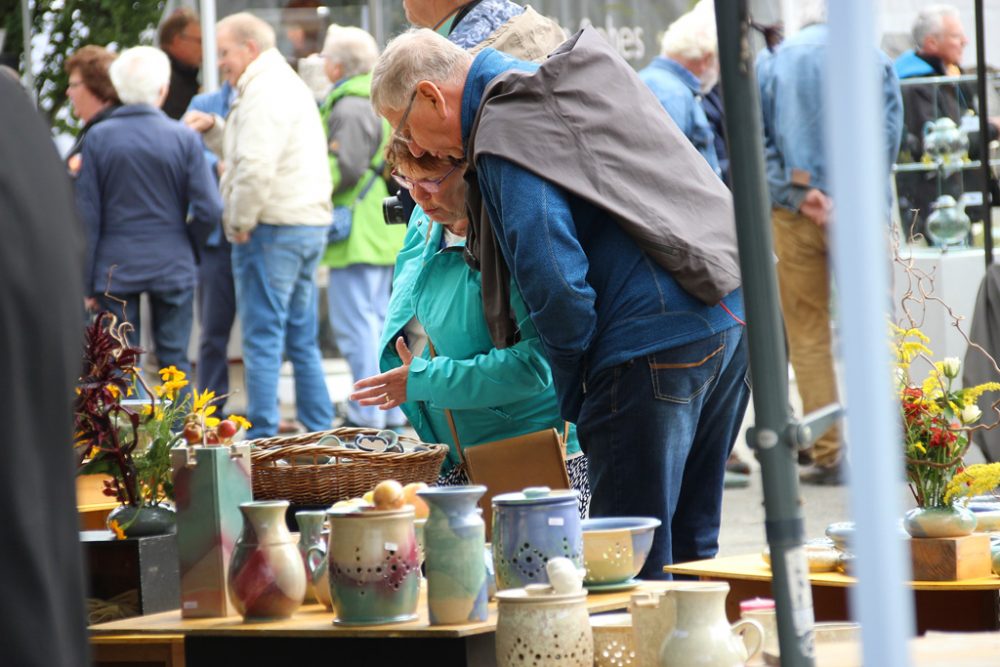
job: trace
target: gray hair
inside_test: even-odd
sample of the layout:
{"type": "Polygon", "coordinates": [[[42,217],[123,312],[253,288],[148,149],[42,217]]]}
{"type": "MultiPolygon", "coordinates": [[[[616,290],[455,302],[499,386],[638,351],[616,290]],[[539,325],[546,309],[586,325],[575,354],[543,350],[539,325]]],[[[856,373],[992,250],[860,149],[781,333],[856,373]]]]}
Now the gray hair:
{"type": "Polygon", "coordinates": [[[465,77],[473,59],[472,55],[432,30],[422,28],[409,30],[389,42],[373,69],[371,103],[377,113],[382,114],[386,111],[403,109],[419,82],[426,80],[438,83],[450,83],[458,81],[465,77]]]}
{"type": "Polygon", "coordinates": [[[248,12],[240,12],[223,18],[217,22],[216,27],[217,31],[225,30],[234,38],[237,43],[245,45],[250,41],[254,41],[262,52],[275,47],[276,43],[276,38],[274,30],[268,23],[248,12]]]}
{"type": "Polygon", "coordinates": [[[939,36],[944,30],[944,17],[949,16],[959,20],[960,14],[956,8],[947,4],[935,4],[923,8],[917,15],[912,28],[912,36],[915,45],[918,49],[922,47],[926,38],[930,36],[939,36]]]}
{"type": "Polygon", "coordinates": [[[828,5],[827,0],[800,0],[798,11],[798,23],[800,28],[816,24],[822,24],[827,22],[828,14],[828,5]]]}
{"type": "Polygon", "coordinates": [[[138,104],[142,103],[157,106],[164,88],[169,84],[171,69],[168,57],[162,50],[148,46],[138,46],[124,50],[119,57],[112,62],[108,70],[109,76],[122,104],[138,104]]]}
{"type": "Polygon", "coordinates": [[[322,55],[332,62],[341,66],[343,70],[342,77],[347,78],[370,72],[379,56],[378,46],[374,38],[367,32],[357,27],[347,27],[334,24],[328,28],[323,48],[322,55]]]}
{"type": "Polygon", "coordinates": [[[667,57],[691,60],[699,60],[708,55],[717,54],[718,48],[717,34],[715,28],[714,11],[700,9],[703,5],[699,4],[696,8],[681,16],[669,26],[662,39],[662,54],[667,57]]]}

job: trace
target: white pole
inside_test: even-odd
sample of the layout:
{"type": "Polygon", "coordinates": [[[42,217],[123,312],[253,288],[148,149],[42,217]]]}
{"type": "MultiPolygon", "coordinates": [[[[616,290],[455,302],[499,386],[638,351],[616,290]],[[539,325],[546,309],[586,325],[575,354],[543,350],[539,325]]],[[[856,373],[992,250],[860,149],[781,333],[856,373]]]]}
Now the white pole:
{"type": "Polygon", "coordinates": [[[37,97],[34,85],[33,65],[32,42],[32,27],[29,0],[21,0],[22,26],[22,32],[24,53],[23,68],[23,75],[24,85],[34,104],[37,106],[37,97]]]}
{"type": "Polygon", "coordinates": [[[910,664],[906,640],[913,635],[913,599],[904,582],[910,578],[911,566],[897,527],[902,511],[899,481],[903,479],[901,434],[898,427],[899,407],[893,396],[887,318],[891,258],[888,242],[888,175],[881,72],[876,60],[875,17],[870,0],[830,0],[829,7],[828,77],[825,92],[828,155],[831,159],[832,191],[836,217],[831,226],[846,378],[847,432],[851,509],[856,525],[855,549],[858,584],[850,593],[852,615],[862,626],[863,664],[884,667],[903,667],[910,664]]]}
{"type": "Polygon", "coordinates": [[[203,51],[202,72],[202,79],[204,92],[213,92],[219,88],[215,26],[216,22],[216,0],[200,0],[200,16],[202,31],[202,47],[203,51]]]}

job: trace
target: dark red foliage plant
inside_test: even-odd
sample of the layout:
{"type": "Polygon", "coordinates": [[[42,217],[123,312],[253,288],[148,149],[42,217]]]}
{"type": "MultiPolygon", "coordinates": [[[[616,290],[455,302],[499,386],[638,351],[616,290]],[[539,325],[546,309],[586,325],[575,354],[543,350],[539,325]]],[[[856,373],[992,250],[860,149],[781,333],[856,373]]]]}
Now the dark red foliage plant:
{"type": "Polygon", "coordinates": [[[138,443],[139,414],[121,403],[121,397],[128,395],[136,382],[144,384],[137,370],[142,349],[129,344],[127,336],[134,328],[127,321],[119,322],[112,313],[103,310],[86,329],[83,356],[83,370],[78,383],[75,404],[74,450],[82,474],[109,474],[113,479],[106,483],[105,494],[116,497],[119,502],[136,507],[141,505],[142,501],[133,454],[138,443]]]}

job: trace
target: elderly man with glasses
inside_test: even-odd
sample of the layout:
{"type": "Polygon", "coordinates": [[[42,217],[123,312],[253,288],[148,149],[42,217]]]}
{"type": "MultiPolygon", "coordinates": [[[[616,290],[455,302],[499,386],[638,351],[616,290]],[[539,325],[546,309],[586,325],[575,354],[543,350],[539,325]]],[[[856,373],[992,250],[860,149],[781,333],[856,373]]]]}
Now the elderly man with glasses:
{"type": "Polygon", "coordinates": [[[373,72],[373,106],[394,126],[413,154],[468,161],[469,231],[464,255],[481,272],[483,306],[490,338],[499,350],[516,345],[523,333],[511,304],[511,277],[520,290],[551,366],[562,417],[576,424],[589,462],[594,516],[647,515],[662,519],[642,577],[663,578],[662,565],[712,556],[717,550],[724,468],[748,400],[746,348],[741,318],[743,310],[731,199],[722,181],[667,116],[637,75],[593,29],[584,29],[538,66],[487,48],[474,57],[429,30],[411,31],[391,41],[373,72]]]}

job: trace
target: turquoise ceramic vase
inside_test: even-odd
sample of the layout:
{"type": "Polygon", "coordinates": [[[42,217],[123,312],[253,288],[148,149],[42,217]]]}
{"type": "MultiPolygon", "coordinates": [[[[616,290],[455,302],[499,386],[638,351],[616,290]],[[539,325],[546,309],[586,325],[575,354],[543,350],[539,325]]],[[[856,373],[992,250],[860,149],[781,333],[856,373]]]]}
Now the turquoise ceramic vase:
{"type": "Polygon", "coordinates": [[[919,507],[909,510],[904,517],[904,528],[913,538],[936,538],[959,537],[969,535],[976,529],[976,515],[966,508],[957,506],[942,506],[938,507],[923,508],[919,507]]]}
{"type": "Polygon", "coordinates": [[[437,625],[466,623],[488,620],[488,592],[486,572],[483,561],[485,542],[485,526],[476,504],[486,491],[486,486],[455,486],[423,489],[417,493],[429,505],[430,513],[424,530],[425,552],[425,567],[428,584],[428,603],[430,624],[437,625]]]}

